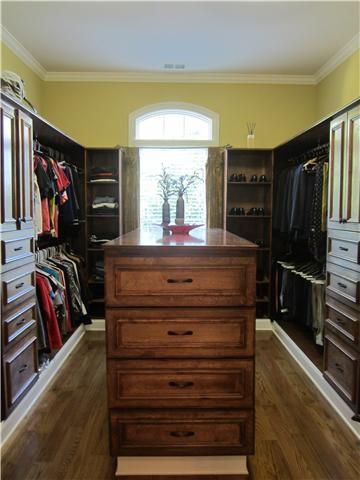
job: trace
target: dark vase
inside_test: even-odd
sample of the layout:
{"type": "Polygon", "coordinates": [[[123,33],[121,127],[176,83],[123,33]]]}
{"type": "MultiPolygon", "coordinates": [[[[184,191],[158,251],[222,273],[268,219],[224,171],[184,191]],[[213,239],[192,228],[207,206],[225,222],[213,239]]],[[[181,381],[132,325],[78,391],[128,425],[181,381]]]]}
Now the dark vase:
{"type": "Polygon", "coordinates": [[[162,224],[169,224],[170,222],[170,205],[168,201],[169,200],[164,200],[162,207],[162,224]]]}
{"type": "Polygon", "coordinates": [[[176,204],[176,216],[175,223],[178,225],[183,225],[184,223],[184,200],[182,195],[180,193],[176,204]]]}

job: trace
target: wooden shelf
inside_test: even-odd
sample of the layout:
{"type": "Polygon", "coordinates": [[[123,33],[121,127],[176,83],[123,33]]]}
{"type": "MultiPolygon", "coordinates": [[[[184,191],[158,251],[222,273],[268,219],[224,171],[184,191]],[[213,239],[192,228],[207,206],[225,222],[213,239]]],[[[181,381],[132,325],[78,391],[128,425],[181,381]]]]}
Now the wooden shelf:
{"type": "Polygon", "coordinates": [[[93,299],[89,301],[90,304],[99,303],[104,303],[104,298],[95,298],[97,299],[93,299]]]}
{"type": "Polygon", "coordinates": [[[88,284],[101,285],[105,284],[103,280],[97,280],[91,277],[90,277],[88,281],[88,284]]]}
{"type": "Polygon", "coordinates": [[[271,216],[269,215],[227,215],[228,218],[241,218],[252,219],[256,219],[271,218],[271,216]]]}
{"type": "Polygon", "coordinates": [[[89,218],[119,218],[119,214],[115,215],[104,214],[100,215],[90,215],[92,214],[86,216],[89,218]]]}
{"type": "Polygon", "coordinates": [[[255,251],[260,252],[270,251],[270,248],[266,247],[260,247],[255,251]]]}
{"type": "Polygon", "coordinates": [[[267,297],[263,297],[261,298],[256,298],[256,303],[267,303],[269,302],[269,298],[267,297]]]}
{"type": "Polygon", "coordinates": [[[254,182],[240,182],[228,181],[227,183],[230,185],[254,186],[269,185],[273,184],[271,183],[273,182],[258,182],[260,181],[254,182]]]}
{"type": "Polygon", "coordinates": [[[267,278],[263,279],[265,280],[257,280],[256,283],[259,284],[267,284],[269,283],[269,279],[267,278]]]}
{"type": "Polygon", "coordinates": [[[104,251],[104,248],[98,248],[88,247],[88,252],[98,252],[100,253],[104,251]]]}
{"type": "Polygon", "coordinates": [[[89,185],[117,185],[120,183],[117,181],[111,182],[101,181],[97,182],[93,182],[87,181],[86,183],[89,185]]]}

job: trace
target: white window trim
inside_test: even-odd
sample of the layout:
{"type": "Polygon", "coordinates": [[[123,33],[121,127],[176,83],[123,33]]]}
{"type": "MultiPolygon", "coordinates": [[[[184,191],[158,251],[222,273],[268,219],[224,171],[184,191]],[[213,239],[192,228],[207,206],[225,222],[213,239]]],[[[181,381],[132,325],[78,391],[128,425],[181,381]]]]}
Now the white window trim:
{"type": "Polygon", "coordinates": [[[142,147],[200,147],[219,146],[219,114],[204,107],[189,103],[181,102],[161,102],[163,103],[152,104],[137,110],[129,114],[129,146],[133,147],[137,146],[142,147]],[[205,116],[212,120],[212,140],[165,140],[161,139],[145,140],[138,140],[135,138],[136,134],[136,120],[141,117],[157,112],[166,111],[177,111],[182,110],[205,116]]]}

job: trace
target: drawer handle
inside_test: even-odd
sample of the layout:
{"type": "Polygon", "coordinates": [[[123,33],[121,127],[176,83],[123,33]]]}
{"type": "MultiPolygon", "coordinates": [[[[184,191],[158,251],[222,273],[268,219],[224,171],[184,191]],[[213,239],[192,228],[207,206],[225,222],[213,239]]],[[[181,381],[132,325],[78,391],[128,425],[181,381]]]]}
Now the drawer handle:
{"type": "Polygon", "coordinates": [[[167,279],[167,283],[192,283],[193,281],[194,280],[190,278],[184,279],[173,279],[169,278],[171,279],[167,279]]]}
{"type": "Polygon", "coordinates": [[[180,382],[170,381],[169,384],[169,386],[179,388],[185,388],[190,387],[194,385],[194,382],[190,381],[185,382],[180,382]]]}
{"type": "Polygon", "coordinates": [[[24,282],[22,282],[20,283],[16,285],[15,284],[15,289],[18,289],[24,286],[24,282]]]}
{"type": "Polygon", "coordinates": [[[337,369],[338,370],[342,373],[344,373],[344,370],[342,366],[340,365],[342,364],[336,363],[335,364],[335,365],[337,369]]]}
{"type": "Polygon", "coordinates": [[[15,252],[20,251],[23,249],[23,246],[19,246],[21,247],[14,248],[14,250],[15,252]]]}
{"type": "Polygon", "coordinates": [[[343,251],[346,251],[346,253],[349,249],[345,247],[339,246],[339,249],[343,251]]]}
{"type": "Polygon", "coordinates": [[[19,326],[25,323],[26,319],[24,318],[20,320],[21,321],[16,322],[16,326],[19,326]]]}
{"type": "Polygon", "coordinates": [[[337,282],[338,286],[340,286],[342,288],[346,289],[347,287],[347,285],[343,283],[339,282],[337,282]]]}
{"type": "Polygon", "coordinates": [[[22,373],[24,371],[29,367],[27,366],[29,365],[25,364],[18,370],[18,373],[22,373]]]}
{"type": "Polygon", "coordinates": [[[180,438],[184,438],[194,436],[195,434],[194,432],[190,431],[173,431],[175,432],[170,432],[170,435],[174,437],[180,438]]]}
{"type": "Polygon", "coordinates": [[[193,331],[189,331],[191,330],[187,331],[168,331],[168,335],[171,336],[189,336],[193,335],[193,331]]]}

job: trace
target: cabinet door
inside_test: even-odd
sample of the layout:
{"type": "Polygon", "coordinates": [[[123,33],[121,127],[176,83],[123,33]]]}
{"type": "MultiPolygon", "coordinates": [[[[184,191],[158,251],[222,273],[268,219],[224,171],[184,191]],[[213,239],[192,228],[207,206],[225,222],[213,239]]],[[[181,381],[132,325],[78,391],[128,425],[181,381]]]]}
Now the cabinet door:
{"type": "Polygon", "coordinates": [[[0,110],[1,149],[0,168],[1,185],[0,200],[0,208],[1,214],[0,227],[0,231],[7,231],[16,230],[17,214],[17,204],[16,200],[17,196],[16,181],[16,127],[15,110],[5,103],[2,103],[0,110]]]}
{"type": "Polygon", "coordinates": [[[342,218],[344,194],[344,172],[345,164],[346,142],[346,131],[347,115],[346,113],[331,122],[330,129],[330,143],[331,147],[330,156],[329,194],[328,219],[328,228],[342,228],[342,218]]]}
{"type": "Polygon", "coordinates": [[[360,231],[360,156],[359,152],[360,144],[360,106],[358,106],[348,112],[347,133],[347,153],[345,157],[343,211],[342,215],[343,221],[343,228],[349,230],[356,231],[360,231]]]}
{"type": "Polygon", "coordinates": [[[33,194],[33,160],[32,137],[32,120],[27,115],[20,111],[17,111],[18,143],[18,188],[19,218],[21,229],[33,228],[34,195],[33,194]]]}

